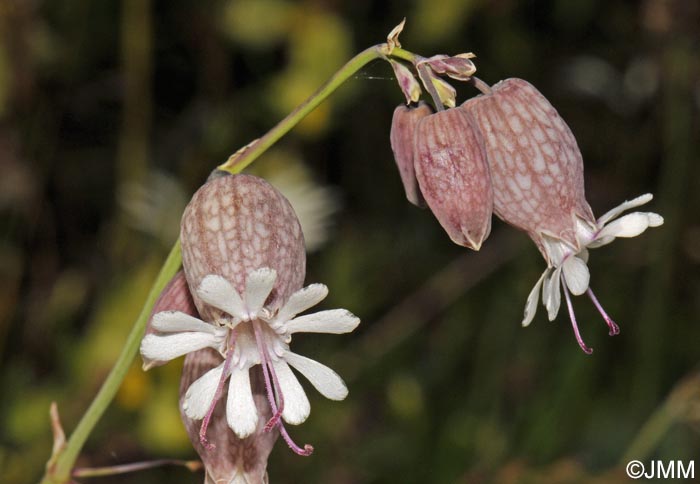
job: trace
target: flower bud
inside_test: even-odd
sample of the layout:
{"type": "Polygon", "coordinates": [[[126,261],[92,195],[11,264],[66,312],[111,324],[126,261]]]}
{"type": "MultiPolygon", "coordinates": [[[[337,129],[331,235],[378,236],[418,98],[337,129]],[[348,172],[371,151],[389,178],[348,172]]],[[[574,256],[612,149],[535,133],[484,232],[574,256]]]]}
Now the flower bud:
{"type": "Polygon", "coordinates": [[[305,275],[305,251],[302,231],[297,218],[291,206],[281,193],[264,180],[248,175],[234,175],[214,179],[205,184],[194,194],[183,215],[181,225],[181,237],[183,268],[198,311],[204,320],[215,321],[221,312],[204,303],[195,293],[206,275],[219,275],[228,280],[239,293],[244,293],[246,277],[250,272],[265,266],[276,271],[278,276],[266,306],[274,308],[302,286],[305,275]]]}
{"type": "Polygon", "coordinates": [[[455,56],[436,55],[419,62],[419,64],[427,64],[436,74],[444,74],[456,80],[465,81],[469,80],[476,71],[476,67],[471,59],[475,57],[473,53],[466,53],[455,56]]]}
{"type": "MultiPolygon", "coordinates": [[[[206,471],[205,484],[228,483],[260,483],[267,482],[266,466],[269,455],[279,434],[279,430],[264,431],[265,424],[272,414],[265,397],[262,373],[259,367],[252,370],[250,375],[253,398],[258,411],[258,421],[256,430],[248,437],[240,439],[228,428],[225,405],[217,405],[209,422],[209,446],[205,447],[200,437],[200,422],[189,418],[183,409],[183,405],[188,388],[203,375],[220,364],[223,359],[217,352],[211,349],[203,349],[186,356],[180,386],[180,402],[181,416],[192,444],[202,460],[206,471]]],[[[224,387],[223,400],[226,401],[228,389],[224,387]]]]}
{"type": "Polygon", "coordinates": [[[519,79],[507,79],[493,86],[491,93],[468,100],[460,108],[470,114],[483,135],[494,190],[494,211],[504,221],[529,233],[542,249],[540,238],[542,234],[562,239],[578,249],[575,216],[594,224],[593,215],[584,193],[583,160],[575,139],[570,129],[555,109],[539,91],[526,81],[519,79]]]}
{"type": "Polygon", "coordinates": [[[422,93],[419,83],[409,68],[400,62],[389,60],[394,72],[398,83],[406,99],[406,103],[413,103],[418,102],[422,93]]]}
{"type": "Polygon", "coordinates": [[[396,108],[393,115],[390,137],[391,146],[406,194],[407,199],[416,206],[425,206],[424,201],[419,189],[414,167],[414,153],[413,149],[415,133],[415,128],[419,120],[432,113],[432,108],[424,101],[415,106],[400,105],[396,108]]]}
{"type": "Polygon", "coordinates": [[[490,233],[493,196],[491,181],[482,139],[472,119],[461,109],[449,109],[423,118],[419,121],[415,131],[415,171],[422,195],[440,223],[455,243],[477,250],[490,233]]]}

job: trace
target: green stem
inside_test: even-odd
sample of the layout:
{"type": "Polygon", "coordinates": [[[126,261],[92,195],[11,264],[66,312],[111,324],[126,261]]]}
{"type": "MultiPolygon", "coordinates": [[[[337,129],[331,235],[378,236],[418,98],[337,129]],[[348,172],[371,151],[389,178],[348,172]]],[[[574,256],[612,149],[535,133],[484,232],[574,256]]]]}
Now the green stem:
{"type": "MultiPolygon", "coordinates": [[[[77,458],[90,433],[116,394],[137,352],[152,309],[160,293],[181,266],[180,242],[178,240],[171,250],[130,333],[119,357],[95,398],[65,445],[60,447],[47,463],[46,472],[40,484],[64,484],[70,482],[71,473],[77,458]]],[[[341,85],[371,61],[381,58],[393,57],[411,62],[415,61],[416,55],[400,48],[395,48],[390,52],[387,44],[379,44],[362,51],[339,69],[331,79],[262,137],[230,157],[219,169],[235,174],[241,171],[261,155],[312,111],[341,85]]]]}
{"type": "Polygon", "coordinates": [[[171,250],[156,280],[116,362],[95,398],[65,445],[57,456],[53,456],[47,467],[47,471],[41,482],[43,484],[55,484],[69,482],[71,473],[78,455],[90,433],[116,394],[138,350],[151,311],[158,297],[163,289],[172,278],[181,265],[181,253],[179,240],[171,250]]]}
{"type": "Polygon", "coordinates": [[[416,59],[416,55],[401,48],[394,48],[390,53],[387,44],[378,44],[359,53],[339,69],[327,82],[263,136],[233,155],[217,169],[233,173],[238,173],[248,166],[295,126],[307,115],[312,111],[340,86],[371,61],[381,58],[393,57],[412,62],[416,59]]]}

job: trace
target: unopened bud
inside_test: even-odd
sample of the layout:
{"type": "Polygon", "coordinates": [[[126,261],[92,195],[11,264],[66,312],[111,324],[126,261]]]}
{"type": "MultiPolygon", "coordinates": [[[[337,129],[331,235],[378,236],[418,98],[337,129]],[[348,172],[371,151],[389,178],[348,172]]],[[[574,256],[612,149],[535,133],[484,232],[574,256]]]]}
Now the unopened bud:
{"type": "Polygon", "coordinates": [[[398,83],[406,99],[407,104],[418,102],[422,93],[419,83],[408,67],[401,63],[390,59],[390,63],[394,71],[398,83]]]}
{"type": "Polygon", "coordinates": [[[469,80],[476,71],[476,67],[471,59],[475,57],[473,53],[466,53],[455,56],[439,55],[430,57],[419,62],[421,64],[427,64],[436,74],[444,74],[456,80],[465,81],[469,80]]]}

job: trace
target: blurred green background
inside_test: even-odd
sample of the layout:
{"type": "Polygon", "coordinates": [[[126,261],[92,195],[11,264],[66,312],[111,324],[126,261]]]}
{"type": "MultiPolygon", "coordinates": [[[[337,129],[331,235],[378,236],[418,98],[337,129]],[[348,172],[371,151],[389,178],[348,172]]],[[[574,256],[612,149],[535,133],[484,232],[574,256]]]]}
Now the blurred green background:
{"type": "MultiPolygon", "coordinates": [[[[347,381],[351,395],[343,402],[329,402],[309,388],[313,414],[305,424],[290,431],[297,441],[315,445],[315,455],[301,459],[279,442],[268,463],[272,483],[514,483],[627,482],[623,468],[627,459],[696,459],[700,458],[700,215],[699,130],[700,82],[700,3],[692,0],[411,1],[171,0],[0,0],[0,422],[0,482],[36,482],[50,453],[49,403],[56,399],[67,431],[72,430],[109,370],[177,233],[180,213],[189,196],[228,155],[266,131],[359,50],[379,42],[406,15],[403,47],[425,55],[475,51],[479,77],[492,84],[505,77],[526,77],[546,95],[572,127],[585,157],[587,198],[598,215],[626,199],[651,191],[656,197],[648,209],[663,214],[666,224],[634,240],[621,240],[591,254],[592,288],[623,331],[614,339],[586,297],[574,301],[584,338],[596,351],[587,357],[575,343],[565,310],[550,324],[541,308],[529,329],[519,327],[525,300],[545,264],[528,237],[498,222],[480,254],[453,245],[430,214],[406,203],[387,137],[393,108],[404,100],[384,61],[367,66],[251,169],[285,190],[303,213],[311,246],[306,282],[325,282],[332,291],[323,306],[349,308],[364,321],[354,334],[342,336],[302,335],[293,348],[336,369],[347,381]]],[[[176,398],[181,361],[144,373],[136,361],[117,397],[85,447],[79,466],[103,466],[164,457],[195,458],[178,417],[176,398]]],[[[202,482],[203,476],[177,467],[95,480],[106,483],[202,482]]],[[[477,94],[470,86],[459,86],[460,101],[477,94]]]]}

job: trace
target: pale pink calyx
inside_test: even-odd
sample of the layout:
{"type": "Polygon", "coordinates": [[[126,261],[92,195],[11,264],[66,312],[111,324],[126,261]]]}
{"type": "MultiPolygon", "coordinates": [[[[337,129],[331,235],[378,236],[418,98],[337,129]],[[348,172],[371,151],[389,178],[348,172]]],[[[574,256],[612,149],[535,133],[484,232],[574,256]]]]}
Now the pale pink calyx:
{"type": "Polygon", "coordinates": [[[650,194],[646,194],[623,203],[605,214],[592,223],[576,218],[576,235],[578,249],[574,247],[567,241],[544,235],[535,240],[545,256],[548,266],[529,294],[525,308],[522,324],[526,327],[533,320],[541,292],[542,302],[547,310],[549,321],[554,320],[558,313],[561,301],[561,289],[564,293],[571,321],[578,343],[587,354],[593,351],[584,344],[579,331],[569,294],[578,295],[586,293],[590,298],[608,325],[611,335],[618,334],[619,328],[603,309],[589,286],[590,276],[588,265],[588,249],[598,248],[611,242],[618,237],[630,238],[639,235],[648,228],[663,225],[663,218],[654,212],[634,212],[620,217],[625,211],[647,203],[654,197],[650,194]]]}
{"type": "MultiPolygon", "coordinates": [[[[226,414],[228,425],[239,438],[246,438],[255,431],[259,417],[251,389],[249,372],[252,367],[261,364],[265,377],[266,392],[273,415],[267,429],[277,427],[290,447],[299,454],[308,455],[310,447],[302,448],[293,443],[280,419],[294,425],[302,423],[309,416],[310,406],[306,394],[291,370],[290,365],[304,375],[321,394],[330,399],[343,400],[347,394],[347,389],[341,378],[330,368],[290,351],[289,346],[293,334],[299,332],[313,332],[338,334],[350,332],[359,324],[359,319],[344,309],[328,310],[302,316],[296,316],[324,299],[328,290],[323,284],[313,284],[295,292],[278,308],[264,305],[275,284],[277,272],[269,268],[260,268],[249,273],[246,279],[244,293],[240,295],[229,281],[218,275],[205,276],[196,292],[197,298],[220,311],[223,316],[212,324],[177,311],[160,312],[154,316],[153,327],[159,333],[147,335],[142,341],[141,352],[146,359],[165,361],[206,348],[214,349],[225,359],[221,364],[210,370],[191,384],[183,399],[182,408],[185,415],[193,420],[209,419],[220,395],[223,382],[229,380],[226,414]]],[[[205,444],[206,426],[203,425],[201,436],[205,444]]]]}
{"type": "Polygon", "coordinates": [[[201,300],[197,290],[205,276],[214,274],[222,276],[231,283],[239,294],[246,292],[246,279],[250,272],[265,267],[276,271],[277,277],[265,303],[272,308],[278,308],[283,300],[304,285],[306,255],[303,236],[298,218],[287,199],[276,189],[263,179],[248,175],[233,175],[211,180],[201,187],[193,196],[182,217],[180,238],[182,247],[183,270],[199,314],[206,321],[213,321],[222,316],[221,311],[201,300]]]}
{"type": "MultiPolygon", "coordinates": [[[[194,316],[198,316],[197,310],[190,293],[184,273],[181,269],[173,277],[163,290],[160,295],[153,308],[149,322],[146,328],[145,334],[150,334],[156,331],[153,327],[153,316],[158,313],[171,310],[179,311],[187,315],[194,316]]],[[[143,370],[146,371],[152,368],[167,363],[164,361],[150,360],[143,357],[143,370]]]]}
{"type": "Polygon", "coordinates": [[[423,198],[454,243],[473,249],[478,250],[490,233],[493,204],[493,190],[482,138],[473,121],[462,109],[449,109],[421,118],[417,124],[414,135],[414,160],[416,176],[423,198]]]}
{"type": "Polygon", "coordinates": [[[425,206],[425,202],[421,194],[415,174],[414,157],[415,127],[421,119],[433,113],[432,109],[425,101],[415,105],[400,105],[394,110],[390,134],[390,141],[396,164],[405,190],[406,198],[413,204],[421,207],[425,206]]]}
{"type": "Polygon", "coordinates": [[[507,79],[491,87],[491,94],[480,95],[467,101],[460,107],[472,117],[483,137],[494,190],[494,213],[506,222],[530,234],[535,238],[545,235],[566,241],[578,249],[577,218],[592,224],[596,222],[585,198],[582,156],[571,130],[555,109],[537,89],[523,79],[507,79]]]}

